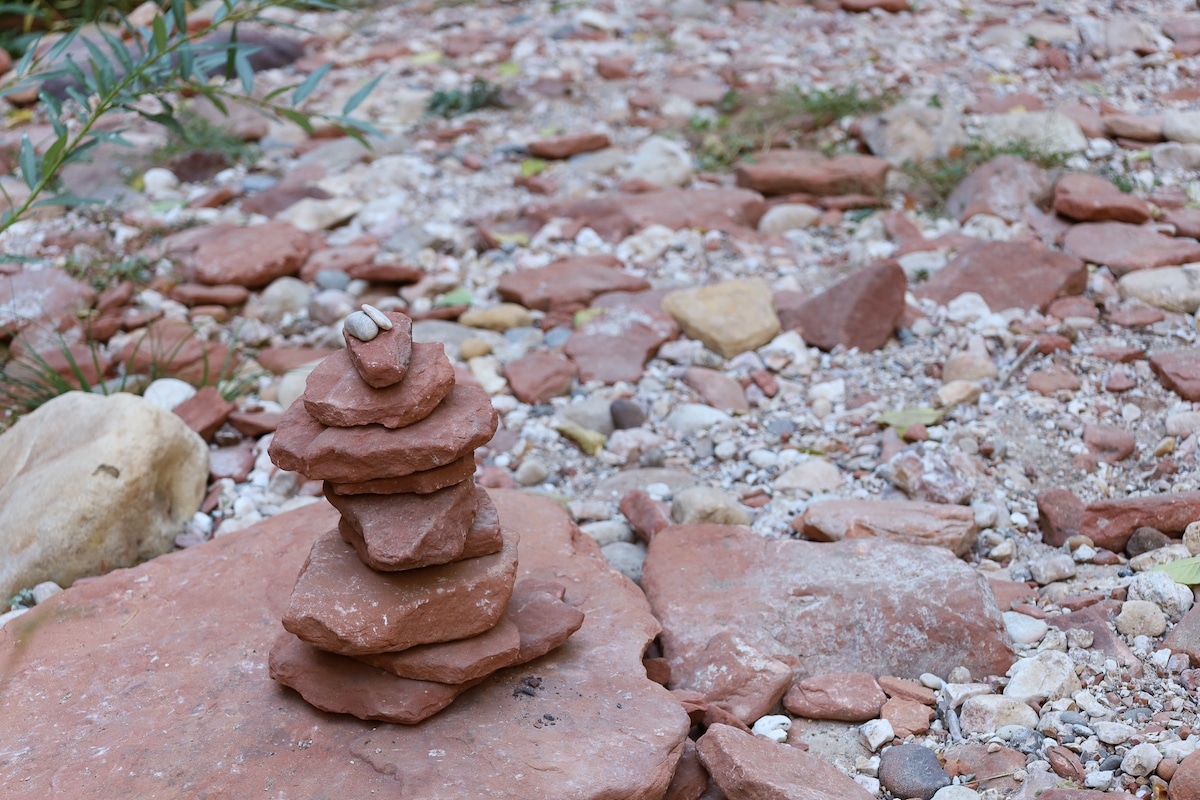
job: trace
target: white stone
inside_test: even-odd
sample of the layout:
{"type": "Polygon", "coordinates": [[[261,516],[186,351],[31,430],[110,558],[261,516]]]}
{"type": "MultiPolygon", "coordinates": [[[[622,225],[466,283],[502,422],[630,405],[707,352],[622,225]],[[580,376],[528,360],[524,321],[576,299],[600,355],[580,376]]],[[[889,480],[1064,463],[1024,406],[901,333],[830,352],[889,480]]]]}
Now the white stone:
{"type": "Polygon", "coordinates": [[[1163,135],[1168,141],[1179,142],[1187,144],[1195,144],[1200,143],[1200,111],[1171,111],[1164,114],[1163,119],[1163,135]]]}
{"type": "Polygon", "coordinates": [[[158,167],[147,169],[143,176],[143,187],[146,193],[152,196],[160,197],[171,193],[181,185],[178,177],[169,169],[158,167]]]}
{"type": "Polygon", "coordinates": [[[1165,573],[1157,571],[1147,571],[1135,575],[1129,584],[1127,596],[1129,600],[1145,600],[1156,604],[1164,613],[1169,621],[1176,622],[1193,606],[1194,596],[1190,587],[1178,583],[1165,573]]]}
{"type": "Polygon", "coordinates": [[[968,698],[990,694],[992,690],[990,685],[983,683],[955,683],[947,682],[942,689],[942,693],[951,709],[958,709],[968,698]]]}
{"type": "Polygon", "coordinates": [[[993,733],[1000,728],[1010,724],[1034,729],[1038,722],[1038,716],[1025,701],[1001,695],[980,695],[968,698],[963,704],[960,716],[960,726],[963,732],[984,734],[993,733]]]}
{"type": "Polygon", "coordinates": [[[379,328],[382,332],[392,330],[394,324],[387,314],[373,305],[364,303],[361,307],[361,311],[367,315],[379,328]]]}
{"type": "Polygon", "coordinates": [[[932,797],[931,800],[980,800],[981,795],[969,787],[960,785],[951,785],[940,788],[932,797]]]}
{"type": "Polygon", "coordinates": [[[929,673],[922,673],[919,677],[919,682],[926,687],[935,691],[941,690],[946,684],[944,680],[935,674],[929,673]]]}
{"type": "Polygon", "coordinates": [[[1129,567],[1135,572],[1142,572],[1153,569],[1155,566],[1190,557],[1191,553],[1186,545],[1182,543],[1175,543],[1146,552],[1134,557],[1129,560],[1129,567]]]}
{"type": "Polygon", "coordinates": [[[1167,622],[1163,611],[1154,603],[1142,600],[1127,600],[1122,605],[1122,609],[1115,621],[1116,630],[1123,635],[1131,637],[1144,636],[1154,637],[1162,635],[1165,631],[1167,622]]]}
{"type": "Polygon", "coordinates": [[[519,485],[527,487],[537,485],[545,481],[549,474],[549,470],[545,463],[539,459],[533,458],[525,458],[514,474],[514,478],[519,485]]]}
{"type": "Polygon", "coordinates": [[[783,472],[773,483],[773,488],[777,491],[803,491],[812,494],[837,490],[842,486],[844,479],[838,467],[822,458],[812,457],[783,472]]]}
{"type": "Polygon", "coordinates": [[[986,302],[979,294],[972,292],[966,292],[952,299],[947,305],[947,319],[961,324],[974,322],[980,319],[991,315],[991,311],[986,302]]]}
{"type": "Polygon", "coordinates": [[[277,325],[287,317],[295,318],[308,308],[311,293],[309,285],[300,279],[288,275],[273,280],[262,292],[259,299],[260,312],[264,320],[277,325]]]}
{"type": "Polygon", "coordinates": [[[730,422],[733,418],[727,413],[703,404],[686,403],[678,405],[669,413],[664,422],[667,427],[682,435],[691,435],[711,429],[717,425],[730,422]]]}
{"type": "Polygon", "coordinates": [[[734,495],[711,486],[696,485],[681,490],[675,493],[670,515],[671,521],[677,524],[702,524],[706,523],[747,525],[750,521],[749,516],[734,495]]]}
{"type": "Polygon", "coordinates": [[[860,738],[865,746],[872,752],[878,751],[883,745],[892,741],[895,735],[891,724],[885,719],[877,719],[866,722],[859,727],[860,738]]]}
{"type": "Polygon", "coordinates": [[[0,614],[0,628],[4,628],[4,625],[16,618],[29,611],[31,609],[20,607],[0,614]]]}
{"type": "Polygon", "coordinates": [[[645,560],[647,552],[646,548],[640,544],[618,541],[602,547],[601,551],[610,566],[635,582],[640,582],[643,564],[645,560]]]}
{"type": "Polygon", "coordinates": [[[1029,569],[1034,581],[1041,585],[1044,585],[1075,576],[1076,570],[1075,563],[1071,556],[1065,553],[1040,559],[1029,564],[1029,569]]]}
{"type": "Polygon", "coordinates": [[[875,777],[866,775],[859,774],[853,776],[853,780],[869,793],[873,796],[877,797],[881,796],[882,788],[879,779],[875,777]]]}
{"type": "Polygon", "coordinates": [[[802,203],[785,203],[771,207],[762,217],[759,222],[758,229],[761,233],[770,234],[782,234],[788,231],[807,228],[816,225],[823,213],[821,209],[802,203]]]}
{"type": "Polygon", "coordinates": [[[1168,415],[1165,421],[1167,435],[1183,438],[1190,436],[1200,430],[1200,411],[1189,411],[1168,415]]]}
{"type": "Polygon", "coordinates": [[[604,520],[582,524],[580,530],[592,538],[601,547],[617,542],[636,542],[636,535],[628,523],[620,520],[604,520]]]}
{"type": "Polygon", "coordinates": [[[313,232],[330,228],[345,222],[353,217],[364,206],[361,201],[346,197],[335,197],[327,199],[303,198],[278,214],[275,219],[289,222],[297,228],[304,231],[313,232]]]}
{"type": "Polygon", "coordinates": [[[1084,777],[1084,786],[1088,789],[1103,791],[1108,789],[1112,784],[1115,773],[1111,770],[1098,771],[1087,773],[1084,777]]]}
{"type": "Polygon", "coordinates": [[[1091,722],[1090,726],[1101,742],[1112,745],[1121,744],[1130,739],[1136,731],[1132,726],[1116,722],[1100,720],[1091,722]]]}
{"type": "Polygon", "coordinates": [[[168,411],[172,411],[181,404],[192,397],[197,393],[197,389],[184,381],[173,378],[160,378],[150,383],[142,394],[144,399],[168,411]]]}
{"type": "Polygon", "coordinates": [[[1200,264],[1177,267],[1171,266],[1130,272],[1118,279],[1118,288],[1122,298],[1132,298],[1171,312],[1194,314],[1200,307],[1200,264]]]}
{"type": "Polygon", "coordinates": [[[762,347],[757,352],[768,368],[786,377],[806,376],[811,374],[816,365],[816,358],[798,332],[793,329],[779,335],[762,347]]]}
{"type": "Polygon", "coordinates": [[[60,585],[53,581],[44,581],[35,585],[32,589],[32,593],[35,604],[40,604],[57,594],[61,593],[63,589],[60,585]]]}
{"type": "Polygon", "coordinates": [[[1005,696],[1025,702],[1043,702],[1071,696],[1082,689],[1073,662],[1064,652],[1049,650],[1040,652],[1035,657],[1017,660],[1008,670],[1009,682],[1004,691],[1005,696]]]}
{"type": "Polygon", "coordinates": [[[468,366],[472,375],[489,395],[499,394],[508,386],[507,381],[502,374],[502,366],[499,360],[492,356],[480,356],[468,359],[468,366]]]}
{"type": "Polygon", "coordinates": [[[1034,644],[1042,640],[1048,630],[1048,626],[1045,621],[1017,612],[1008,611],[1003,613],[1003,618],[1007,632],[1014,642],[1022,644],[1034,644]]]}
{"type": "Polygon", "coordinates": [[[1155,745],[1148,742],[1132,747],[1125,755],[1121,763],[1121,768],[1124,773],[1136,777],[1144,777],[1154,772],[1163,757],[1155,745]]]}
{"type": "Polygon", "coordinates": [[[1200,521],[1195,521],[1188,524],[1184,531],[1183,540],[1184,545],[1192,556],[1200,554],[1200,521]]]}
{"type": "Polygon", "coordinates": [[[999,146],[1023,142],[1040,151],[1047,153],[1081,153],[1087,149],[1088,141],[1077,123],[1063,114],[1051,111],[1035,111],[1024,113],[989,115],[980,120],[980,136],[986,142],[999,146]]]}
{"type": "Polygon", "coordinates": [[[640,179],[664,187],[682,187],[691,181],[693,173],[692,158],[684,143],[659,136],[650,136],[639,146],[626,173],[626,179],[640,179]]]}
{"type": "Polygon", "coordinates": [[[790,717],[783,715],[769,715],[759,718],[753,725],[751,729],[752,734],[765,736],[779,743],[785,742],[792,724],[790,717]]]}
{"type": "Polygon", "coordinates": [[[935,395],[935,405],[940,408],[950,409],[959,405],[974,404],[982,394],[982,387],[973,381],[963,380],[954,380],[940,386],[935,395]]]}
{"type": "Polygon", "coordinates": [[[834,380],[818,383],[813,385],[809,388],[808,395],[810,401],[822,400],[826,400],[831,403],[836,404],[844,401],[846,393],[846,385],[844,379],[839,378],[834,380]]]}

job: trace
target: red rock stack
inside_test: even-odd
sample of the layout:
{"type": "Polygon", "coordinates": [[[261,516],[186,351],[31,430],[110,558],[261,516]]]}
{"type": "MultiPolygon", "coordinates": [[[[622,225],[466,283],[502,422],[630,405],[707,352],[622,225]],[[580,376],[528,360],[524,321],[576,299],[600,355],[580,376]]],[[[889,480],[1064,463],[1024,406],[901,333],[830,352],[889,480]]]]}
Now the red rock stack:
{"type": "Polygon", "coordinates": [[[346,320],[346,349],[329,356],[310,374],[304,395],[284,415],[268,452],[279,467],[325,481],[325,495],[341,514],[340,526],[317,538],[297,581],[269,659],[270,677],[298,691],[311,704],[326,711],[391,722],[416,723],[437,712],[497,670],[537,658],[562,644],[582,623],[583,613],[563,602],[564,586],[530,578],[517,583],[517,535],[502,529],[497,512],[486,491],[474,484],[474,450],[491,439],[499,422],[486,392],[474,385],[455,385],[455,372],[440,343],[412,343],[412,319],[366,306],[346,320]]]}

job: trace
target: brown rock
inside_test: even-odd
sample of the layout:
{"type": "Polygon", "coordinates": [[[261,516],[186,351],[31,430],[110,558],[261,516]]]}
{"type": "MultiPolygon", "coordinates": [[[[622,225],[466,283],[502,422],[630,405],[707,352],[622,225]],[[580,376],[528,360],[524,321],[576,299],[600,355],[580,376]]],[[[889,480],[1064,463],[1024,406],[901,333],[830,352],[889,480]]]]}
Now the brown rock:
{"type": "Polygon", "coordinates": [[[1200,242],[1169,237],[1149,227],[1121,222],[1082,223],[1072,227],[1063,239],[1063,246],[1066,251],[1087,261],[1106,266],[1118,277],[1132,271],[1167,266],[1173,266],[1200,260],[1200,242]]]}
{"type": "Polygon", "coordinates": [[[1123,327],[1145,327],[1164,320],[1166,316],[1162,309],[1142,306],[1135,306],[1116,309],[1106,315],[1106,322],[1123,327]]]}
{"type": "Polygon", "coordinates": [[[1086,318],[1094,320],[1099,320],[1099,312],[1095,304],[1091,299],[1081,296],[1070,296],[1060,298],[1050,303],[1046,310],[1046,314],[1060,319],[1074,318],[1086,318]]]}
{"type": "Polygon", "coordinates": [[[582,625],[584,614],[563,601],[564,586],[550,581],[526,579],[517,582],[504,615],[494,628],[476,637],[447,643],[419,646],[400,652],[361,656],[357,659],[400,677],[444,683],[462,683],[486,676],[498,669],[527,662],[554,650],[582,625]]]}
{"type": "Polygon", "coordinates": [[[1050,764],[1053,771],[1060,777],[1072,780],[1077,784],[1082,784],[1087,774],[1078,756],[1072,751],[1065,747],[1054,745],[1046,748],[1046,759],[1050,764]]]}
{"type": "Polygon", "coordinates": [[[893,334],[904,312],[907,281],[903,270],[895,261],[887,260],[871,264],[804,302],[795,313],[796,326],[808,344],[828,351],[839,345],[868,352],[883,346],[893,334]]]}
{"type": "Polygon", "coordinates": [[[915,289],[917,297],[928,297],[943,305],[965,292],[975,292],[981,295],[993,311],[1015,308],[1043,310],[1058,297],[1082,294],[1087,284],[1087,268],[1080,259],[1064,253],[1048,250],[1036,243],[1028,241],[988,242],[965,248],[942,269],[915,289]]]}
{"type": "Polygon", "coordinates": [[[1156,354],[1150,360],[1150,366],[1164,387],[1174,392],[1186,400],[1193,402],[1200,401],[1200,349],[1174,351],[1156,354]]]}
{"type": "Polygon", "coordinates": [[[613,256],[603,255],[589,255],[560,259],[543,268],[522,270],[502,276],[497,284],[497,293],[503,299],[518,303],[528,308],[548,311],[553,308],[577,303],[588,304],[595,296],[612,291],[642,291],[650,288],[647,280],[622,272],[623,263],[613,256]]]}
{"type": "Polygon", "coordinates": [[[188,306],[205,305],[235,306],[243,303],[249,298],[249,290],[244,286],[210,286],[194,283],[184,283],[173,288],[170,293],[171,299],[188,306]]]}
{"type": "Polygon", "coordinates": [[[1084,502],[1067,489],[1050,489],[1037,495],[1036,499],[1043,542],[1053,547],[1060,547],[1071,537],[1079,534],[1085,508],[1084,502]]]}
{"type": "Polygon", "coordinates": [[[256,438],[275,431],[282,416],[282,412],[266,411],[234,411],[229,416],[227,420],[232,427],[244,436],[256,438]]]}
{"type": "Polygon", "coordinates": [[[702,367],[689,367],[684,374],[683,382],[698,393],[706,405],[731,413],[745,413],[750,410],[741,383],[720,371],[702,367]]]}
{"type": "Polygon", "coordinates": [[[737,169],[737,185],[769,196],[802,193],[823,196],[856,194],[879,195],[883,192],[889,165],[885,159],[860,155],[846,155],[829,158],[815,151],[773,150],[757,155],[755,163],[744,163],[737,169]]]}
{"type": "Polygon", "coordinates": [[[226,401],[215,386],[205,386],[198,390],[196,394],[173,409],[174,413],[207,442],[211,442],[216,432],[227,419],[236,407],[233,403],[226,401]]]}
{"type": "Polygon", "coordinates": [[[910,10],[911,5],[910,0],[838,0],[842,10],[853,13],[863,13],[878,9],[893,13],[898,13],[910,10]]]}
{"type": "Polygon", "coordinates": [[[929,725],[936,713],[933,708],[917,702],[901,698],[891,698],[883,705],[880,715],[890,723],[897,737],[902,738],[912,735],[917,735],[929,730],[929,725]]]}
{"type": "Polygon", "coordinates": [[[264,286],[279,277],[295,275],[308,257],[312,247],[311,236],[288,223],[273,221],[261,225],[238,227],[224,225],[211,227],[211,236],[202,242],[195,252],[196,277],[200,282],[212,285],[230,284],[253,288],[264,286]]]}
{"type": "Polygon", "coordinates": [[[326,497],[342,515],[340,530],[343,540],[354,547],[363,563],[375,570],[389,572],[449,563],[460,559],[470,527],[478,509],[479,497],[473,482],[469,480],[428,494],[366,495],[341,495],[331,492],[326,497]]]}
{"type": "Polygon", "coordinates": [[[528,143],[526,149],[531,157],[546,159],[565,159],[578,154],[603,149],[610,146],[611,142],[607,134],[599,133],[584,133],[580,134],[567,134],[543,139],[528,143]]]}
{"type": "Polygon", "coordinates": [[[532,404],[544,404],[551,398],[569,393],[575,381],[576,367],[572,362],[559,356],[541,353],[536,353],[509,362],[504,369],[504,374],[514,395],[522,402],[532,404]]]}
{"type": "Polygon", "coordinates": [[[1192,667],[1200,667],[1200,606],[1194,606],[1171,628],[1163,642],[1162,646],[1171,648],[1173,652],[1180,652],[1188,655],[1192,667]]]}
{"type": "Polygon", "coordinates": [[[340,247],[330,247],[314,251],[308,258],[299,273],[299,277],[307,282],[315,281],[318,273],[327,270],[349,273],[352,269],[373,263],[379,251],[379,247],[372,245],[352,245],[340,247]]]}
{"type": "Polygon", "coordinates": [[[675,772],[662,800],[700,800],[709,786],[709,778],[708,773],[701,762],[694,742],[689,738],[685,743],[683,752],[676,767],[675,772]]]}
{"type": "Polygon", "coordinates": [[[861,722],[876,718],[887,699],[872,674],[859,672],[814,675],[799,682],[788,691],[783,700],[784,707],[792,714],[810,719],[861,722]]]}
{"type": "Polygon", "coordinates": [[[714,725],[696,742],[700,759],[716,784],[727,796],[736,800],[871,800],[874,796],[836,768],[817,757],[793,747],[782,747],[772,741],[749,734],[727,725],[714,725]]]}
{"type": "Polygon", "coordinates": [[[888,697],[907,700],[921,704],[931,706],[936,704],[936,697],[934,692],[916,681],[899,678],[888,675],[881,675],[878,680],[879,685],[888,697]]]}
{"type": "Polygon", "coordinates": [[[1182,760],[1170,781],[1168,792],[1168,800],[1188,800],[1192,798],[1200,797],[1200,755],[1193,753],[1182,760]]]}
{"type": "Polygon", "coordinates": [[[1163,116],[1159,114],[1116,114],[1103,117],[1104,126],[1106,131],[1110,136],[1126,138],[1146,142],[1157,142],[1163,140],[1163,116]]]}
{"type": "Polygon", "coordinates": [[[974,544],[978,531],[972,510],[964,506],[908,500],[888,501],[833,499],[811,503],[804,513],[793,520],[792,527],[806,537],[819,542],[830,542],[871,537],[878,537],[915,544],[939,546],[950,550],[960,557],[966,555],[974,544]]]}
{"type": "Polygon", "coordinates": [[[273,217],[303,199],[310,198],[320,200],[333,198],[331,194],[314,185],[299,185],[282,182],[243,199],[241,205],[241,210],[248,214],[259,214],[269,217],[273,217]]]}
{"type": "Polygon", "coordinates": [[[412,797],[560,797],[565,783],[575,786],[578,800],[655,800],[665,792],[687,733],[688,718],[667,691],[644,678],[640,658],[659,628],[635,586],[608,568],[596,548],[552,502],[514,491],[496,493],[505,524],[521,533],[520,570],[525,577],[556,578],[572,587],[569,598],[586,617],[568,644],[530,668],[501,670],[422,726],[381,729],[350,717],[325,715],[265,678],[267,653],[293,581],[315,535],[336,525],[337,513],[323,503],[272,518],[258,526],[72,587],[0,630],[0,660],[6,677],[0,707],[7,745],[22,749],[21,775],[0,774],[0,793],[13,800],[40,798],[58,773],[85,753],[104,751],[121,775],[82,769],[71,778],[74,797],[163,797],[165,773],[174,785],[166,794],[208,792],[248,798],[273,782],[299,797],[362,797],[395,793],[399,774],[412,797]],[[79,691],[79,652],[87,652],[90,679],[123,687],[122,703],[113,703],[108,693],[79,691]],[[213,569],[237,592],[212,592],[213,569]],[[197,742],[207,755],[201,760],[179,741],[197,742]],[[151,671],[145,669],[147,651],[161,656],[151,671]],[[216,762],[241,765],[237,770],[213,771],[216,762]],[[312,747],[294,746],[319,728],[312,747]],[[488,753],[488,770],[479,770],[479,753],[488,753]],[[524,682],[535,675],[542,681],[535,689],[524,682]],[[622,710],[613,710],[612,697],[621,697],[622,710]]]}
{"type": "Polygon", "coordinates": [[[949,195],[945,204],[947,213],[963,222],[980,213],[998,216],[1010,222],[1021,221],[1029,211],[1045,204],[1050,196],[1051,180],[1046,171],[1016,156],[1002,154],[975,170],[949,195]]]}
{"type": "Polygon", "coordinates": [[[223,369],[229,374],[237,368],[238,363],[227,345],[199,340],[192,326],[180,320],[158,319],[150,324],[140,335],[128,341],[116,357],[116,361],[123,363],[129,373],[146,373],[169,374],[176,378],[197,384],[215,379],[223,369]]]}
{"type": "Polygon", "coordinates": [[[13,274],[0,275],[0,336],[9,336],[32,324],[49,328],[59,328],[59,320],[74,319],[77,314],[91,307],[97,295],[87,284],[70,277],[61,269],[48,268],[40,270],[22,270],[13,274]]]}
{"type": "Polygon", "coordinates": [[[401,477],[449,464],[488,442],[497,430],[498,418],[485,391],[475,386],[457,384],[429,417],[403,428],[390,429],[375,425],[340,428],[324,426],[309,415],[302,403],[293,403],[285,413],[270,446],[270,457],[280,468],[301,473],[312,479],[347,484],[401,477]]]}
{"type": "Polygon", "coordinates": [[[596,73],[605,80],[617,80],[627,78],[632,74],[633,67],[636,62],[635,58],[630,56],[622,57],[598,57],[596,63],[596,73]]]}
{"type": "MultiPolygon", "coordinates": [[[[1021,783],[1017,782],[1013,777],[1014,772],[1025,768],[1027,759],[1024,754],[1014,749],[1002,746],[992,751],[988,745],[974,744],[963,744],[948,750],[945,755],[945,769],[951,776],[968,775],[975,775],[978,782],[980,791],[991,789],[1001,793],[1013,792],[1021,787],[1021,783]]],[[[1044,797],[1046,793],[1042,792],[1038,797],[1044,797]]]]}
{"type": "Polygon", "coordinates": [[[1083,439],[1090,453],[1100,461],[1110,463],[1115,463],[1132,456],[1136,448],[1136,441],[1133,435],[1122,429],[1114,426],[1097,424],[1084,424],[1083,439]]]}
{"type": "Polygon", "coordinates": [[[1132,497],[1094,502],[1087,506],[1080,523],[1080,533],[1090,537],[1096,546],[1118,552],[1123,550],[1129,538],[1137,528],[1145,526],[1154,528],[1171,536],[1180,537],[1188,524],[1200,518],[1200,491],[1190,491],[1159,495],[1132,497]]]}
{"type": "Polygon", "coordinates": [[[353,356],[348,349],[335,352],[324,360],[310,373],[302,399],[307,413],[321,425],[340,428],[377,424],[390,429],[404,428],[428,417],[454,388],[454,368],[444,353],[444,346],[441,342],[412,344],[412,355],[403,380],[384,388],[372,388],[363,382],[353,364],[353,356]]]}
{"type": "Polygon", "coordinates": [[[1159,222],[1175,226],[1176,235],[1192,238],[1200,238],[1200,208],[1187,207],[1168,210],[1159,217],[1159,222]]]}
{"type": "Polygon", "coordinates": [[[1069,367],[1057,364],[1052,364],[1044,368],[1035,371],[1028,377],[1026,382],[1029,389],[1044,395],[1051,395],[1061,391],[1074,391],[1080,388],[1080,380],[1069,367]]]}
{"type": "Polygon", "coordinates": [[[1060,214],[1075,220],[1091,222],[1112,221],[1140,224],[1151,218],[1151,209],[1147,202],[1136,197],[1122,192],[1110,182],[1094,175],[1084,174],[1071,174],[1062,176],[1055,185],[1053,207],[1060,214]]]}
{"type": "Polygon", "coordinates": [[[637,382],[641,376],[645,365],[663,343],[677,337],[680,329],[674,319],[666,313],[645,310],[631,305],[611,309],[591,319],[571,334],[564,347],[564,352],[578,366],[580,381],[598,380],[609,384],[621,381],[637,382]]]}
{"type": "Polygon", "coordinates": [[[1140,674],[1140,661],[1120,636],[1115,633],[1114,624],[1115,619],[1122,609],[1122,603],[1114,600],[1104,600],[1068,614],[1064,614],[1054,618],[1054,626],[1064,631],[1075,627],[1091,632],[1094,638],[1092,649],[1103,653],[1140,674]]]}
{"type": "Polygon", "coordinates": [[[1004,674],[1013,659],[1000,617],[985,580],[946,551],[877,539],[824,543],[765,539],[738,525],[688,525],[669,527],[653,537],[641,583],[664,628],[661,641],[672,668],[673,688],[699,691],[712,703],[736,696],[747,710],[754,708],[750,698],[768,698],[776,683],[777,664],[803,677],[830,672],[858,671],[915,677],[924,672],[944,673],[961,663],[977,675],[1004,674]]]}
{"type": "Polygon", "coordinates": [[[642,490],[635,489],[623,494],[619,504],[619,510],[624,515],[639,538],[649,543],[657,533],[670,525],[669,510],[666,504],[655,500],[642,490]]]}
{"type": "Polygon", "coordinates": [[[351,278],[379,283],[387,283],[404,284],[418,282],[427,275],[421,268],[404,264],[392,263],[380,263],[370,262],[351,266],[346,269],[351,278]]]}
{"type": "Polygon", "coordinates": [[[377,494],[384,495],[407,493],[427,494],[468,479],[474,475],[476,467],[473,454],[468,454],[448,464],[394,478],[341,483],[326,482],[327,489],[339,495],[377,494]]]}
{"type": "Polygon", "coordinates": [[[416,645],[464,639],[494,627],[511,595],[516,565],[516,533],[508,534],[501,553],[428,568],[383,574],[361,563],[353,547],[343,541],[335,529],[318,538],[297,580],[283,622],[285,629],[311,644],[346,656],[402,650],[416,645]]]}
{"type": "Polygon", "coordinates": [[[245,481],[254,465],[256,455],[254,442],[247,439],[236,445],[211,449],[209,459],[209,470],[210,480],[214,481],[226,477],[232,478],[236,482],[245,481]]]}
{"type": "Polygon", "coordinates": [[[330,348],[283,347],[266,347],[259,351],[255,359],[264,369],[276,374],[282,374],[299,367],[318,362],[338,350],[330,348]]]}
{"type": "Polygon", "coordinates": [[[394,324],[390,330],[380,332],[374,339],[364,342],[343,329],[343,336],[351,363],[363,381],[371,387],[378,389],[385,389],[401,382],[407,373],[413,350],[411,317],[399,312],[388,312],[387,317],[394,324]]]}

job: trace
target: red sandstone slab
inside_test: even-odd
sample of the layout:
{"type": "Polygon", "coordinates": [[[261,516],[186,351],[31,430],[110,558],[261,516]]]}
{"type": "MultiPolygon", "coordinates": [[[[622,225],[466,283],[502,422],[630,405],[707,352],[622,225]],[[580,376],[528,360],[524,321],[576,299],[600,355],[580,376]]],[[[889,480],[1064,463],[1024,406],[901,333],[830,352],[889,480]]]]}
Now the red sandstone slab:
{"type": "Polygon", "coordinates": [[[390,330],[380,332],[373,340],[364,341],[343,330],[343,336],[346,343],[346,351],[353,366],[363,381],[373,388],[382,389],[395,385],[404,379],[413,353],[412,328],[412,319],[401,312],[388,312],[387,317],[394,324],[390,330]]]}
{"type": "Polygon", "coordinates": [[[404,379],[384,388],[373,388],[365,383],[352,365],[353,358],[349,351],[339,351],[323,361],[309,376],[302,399],[306,410],[318,423],[331,427],[347,428],[362,425],[378,424],[391,429],[402,428],[428,417],[453,388],[455,372],[440,343],[412,344],[412,355],[404,379]]]}
{"type": "Polygon", "coordinates": [[[442,466],[461,458],[489,441],[498,427],[498,418],[487,393],[477,386],[457,385],[430,416],[404,428],[389,429],[377,424],[346,428],[326,427],[311,417],[302,403],[293,403],[285,413],[269,449],[271,458],[280,468],[301,473],[312,479],[344,483],[353,483],[400,477],[442,466]]]}
{"type": "Polygon", "coordinates": [[[448,563],[459,559],[478,508],[479,498],[473,481],[469,480],[428,494],[366,495],[341,496],[328,492],[327,499],[343,515],[339,529],[343,540],[354,547],[363,563],[378,571],[392,572],[448,563]]]}
{"type": "Polygon", "coordinates": [[[396,478],[363,481],[354,483],[340,483],[326,482],[326,491],[341,495],[378,494],[399,494],[404,493],[427,494],[473,477],[476,467],[473,454],[469,454],[446,465],[396,478]]]}
{"type": "Polygon", "coordinates": [[[657,800],[667,789],[690,724],[673,695],[645,677],[640,658],[660,628],[634,584],[608,568],[597,546],[554,503],[521,492],[494,492],[504,523],[521,533],[519,574],[566,583],[570,602],[585,613],[584,625],[561,647],[529,667],[501,670],[420,726],[392,726],[322,713],[268,678],[266,659],[294,580],[315,536],[337,525],[337,513],[324,502],[272,518],[259,525],[76,585],[0,629],[0,725],[6,730],[0,793],[7,800],[44,800],[50,787],[68,780],[72,798],[95,800],[125,797],[261,796],[264,786],[286,787],[290,798],[395,796],[402,775],[404,795],[432,800],[480,800],[546,798],[657,800]],[[215,572],[237,592],[213,592],[215,572]],[[480,753],[487,753],[486,770],[480,771],[480,753]]]}
{"type": "Polygon", "coordinates": [[[285,629],[313,645],[348,656],[402,650],[416,645],[470,638],[496,625],[511,596],[516,566],[517,534],[506,532],[504,547],[499,553],[423,569],[380,574],[362,563],[353,547],[342,540],[335,529],[318,538],[297,580],[283,622],[285,629]]]}

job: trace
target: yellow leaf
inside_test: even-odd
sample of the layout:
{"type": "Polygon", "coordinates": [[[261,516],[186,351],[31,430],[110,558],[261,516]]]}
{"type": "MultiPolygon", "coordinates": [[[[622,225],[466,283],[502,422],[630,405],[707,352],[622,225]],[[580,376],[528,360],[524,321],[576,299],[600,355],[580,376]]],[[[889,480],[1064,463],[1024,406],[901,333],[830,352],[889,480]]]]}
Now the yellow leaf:
{"type": "Polygon", "coordinates": [[[440,51],[435,50],[414,54],[408,58],[409,63],[416,66],[436,64],[442,60],[444,54],[440,51]]]}

